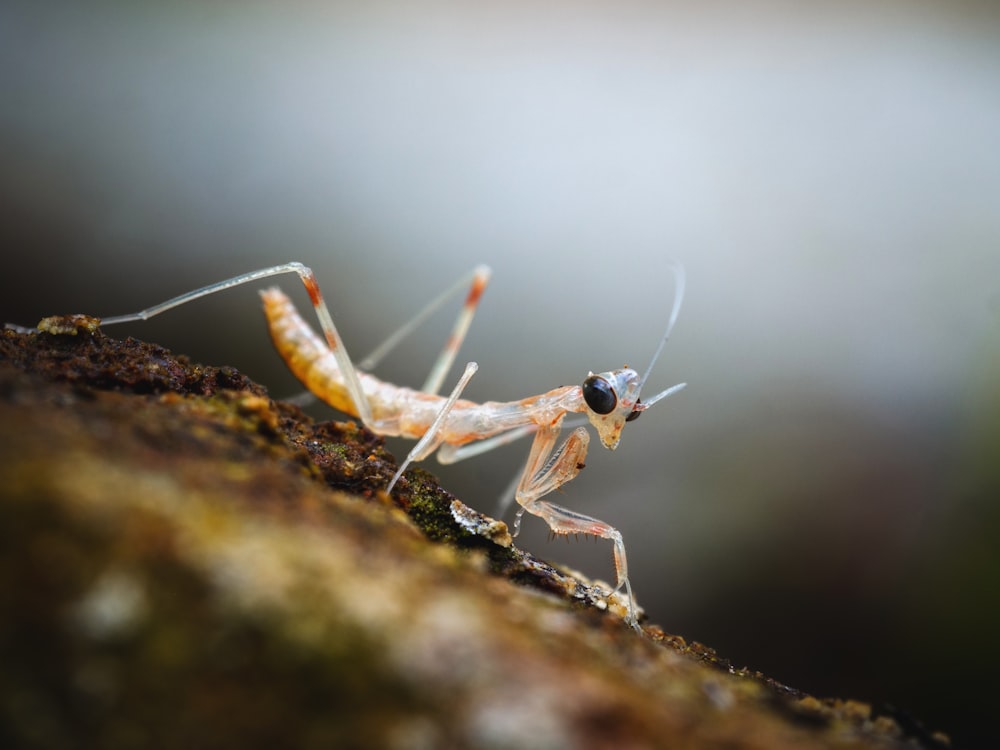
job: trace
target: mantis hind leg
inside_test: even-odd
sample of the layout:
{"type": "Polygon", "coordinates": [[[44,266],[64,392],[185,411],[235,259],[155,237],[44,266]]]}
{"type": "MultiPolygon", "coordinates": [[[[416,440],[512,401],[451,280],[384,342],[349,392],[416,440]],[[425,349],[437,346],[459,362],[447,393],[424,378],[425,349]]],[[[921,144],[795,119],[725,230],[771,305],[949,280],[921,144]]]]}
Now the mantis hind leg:
{"type": "Polygon", "coordinates": [[[442,350],[435,361],[421,389],[425,393],[437,394],[451,368],[465,338],[492,273],[489,267],[482,264],[461,278],[448,289],[433,299],[420,311],[395,331],[380,345],[356,364],[362,371],[370,371],[402,341],[424,322],[446,302],[468,287],[465,300],[442,350]]]}
{"type": "MultiPolygon", "coordinates": [[[[358,370],[370,372],[392,351],[447,302],[466,290],[466,297],[444,346],[435,361],[421,389],[425,393],[437,394],[451,369],[470,327],[479,303],[491,277],[492,271],[488,266],[480,265],[462,277],[446,290],[432,299],[427,305],[394,331],[378,346],[354,365],[358,370]]],[[[316,398],[309,390],[284,399],[300,406],[309,406],[316,398]]]]}

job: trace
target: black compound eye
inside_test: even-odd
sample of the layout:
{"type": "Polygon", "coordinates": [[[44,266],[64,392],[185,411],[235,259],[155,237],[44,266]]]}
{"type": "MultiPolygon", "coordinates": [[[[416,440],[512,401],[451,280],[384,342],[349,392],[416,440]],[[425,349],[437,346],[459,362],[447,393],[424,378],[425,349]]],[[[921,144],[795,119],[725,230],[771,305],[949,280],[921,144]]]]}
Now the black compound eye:
{"type": "Polygon", "coordinates": [[[582,383],[582,390],[585,402],[591,410],[600,415],[608,414],[614,410],[618,401],[616,393],[609,382],[600,376],[591,375],[582,383]]]}

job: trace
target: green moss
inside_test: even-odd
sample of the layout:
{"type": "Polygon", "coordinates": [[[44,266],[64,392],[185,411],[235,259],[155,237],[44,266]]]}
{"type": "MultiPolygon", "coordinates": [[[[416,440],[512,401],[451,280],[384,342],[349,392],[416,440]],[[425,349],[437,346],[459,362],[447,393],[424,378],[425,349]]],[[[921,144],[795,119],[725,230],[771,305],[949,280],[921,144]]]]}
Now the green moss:
{"type": "Polygon", "coordinates": [[[456,544],[469,540],[475,536],[456,522],[451,510],[451,503],[455,498],[441,489],[439,482],[433,475],[420,468],[407,470],[404,500],[404,510],[428,538],[435,541],[456,544]]]}

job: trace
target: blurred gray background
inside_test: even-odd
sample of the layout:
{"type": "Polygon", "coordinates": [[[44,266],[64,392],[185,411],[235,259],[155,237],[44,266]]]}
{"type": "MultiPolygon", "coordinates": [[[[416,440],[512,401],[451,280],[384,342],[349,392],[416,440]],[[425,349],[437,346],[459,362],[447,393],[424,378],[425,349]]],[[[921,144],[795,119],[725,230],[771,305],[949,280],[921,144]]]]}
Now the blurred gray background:
{"type": "MultiPolygon", "coordinates": [[[[688,380],[689,388],[630,425],[614,455],[593,443],[587,469],[557,500],[622,529],[639,601],[664,629],[710,645],[734,661],[814,694],[860,698],[951,733],[961,747],[992,746],[1000,732],[986,717],[999,695],[986,676],[1000,668],[1000,12],[987,2],[529,2],[42,3],[6,1],[0,8],[1,319],[26,324],[58,312],[124,313],[241,271],[294,259],[315,267],[349,349],[359,358],[436,293],[480,261],[496,270],[462,357],[482,366],[466,394],[477,400],[522,398],[625,363],[644,368],[664,328],[673,293],[668,260],[684,263],[690,284],[680,320],[647,390],[688,380]]],[[[242,289],[110,334],[142,336],[209,364],[234,364],[284,397],[299,390],[271,350],[253,289],[242,289]]],[[[487,512],[525,459],[526,442],[453,467],[426,464],[465,502],[487,512]]],[[[546,542],[545,524],[528,518],[520,543],[529,550],[608,580],[614,578],[609,544],[546,542]]],[[[420,385],[451,323],[450,310],[430,324],[377,371],[393,383],[420,385]]]]}

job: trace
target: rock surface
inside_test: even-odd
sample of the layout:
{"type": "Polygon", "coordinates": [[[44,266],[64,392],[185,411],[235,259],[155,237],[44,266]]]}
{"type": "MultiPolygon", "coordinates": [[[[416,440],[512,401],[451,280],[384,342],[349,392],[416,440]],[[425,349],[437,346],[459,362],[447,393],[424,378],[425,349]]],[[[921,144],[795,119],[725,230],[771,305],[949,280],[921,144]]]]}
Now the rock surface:
{"type": "Polygon", "coordinates": [[[624,601],[607,598],[607,589],[527,555],[514,547],[505,527],[453,498],[422,469],[408,471],[389,498],[383,491],[396,466],[378,438],[351,423],[315,423],[233,369],[198,366],[155,345],[110,339],[92,325],[68,320],[44,333],[2,332],[0,357],[0,740],[5,747],[147,747],[628,748],[857,748],[946,747],[946,738],[909,729],[857,702],[814,698],[720,659],[712,650],[645,623],[642,637],[623,623],[624,601]]]}

